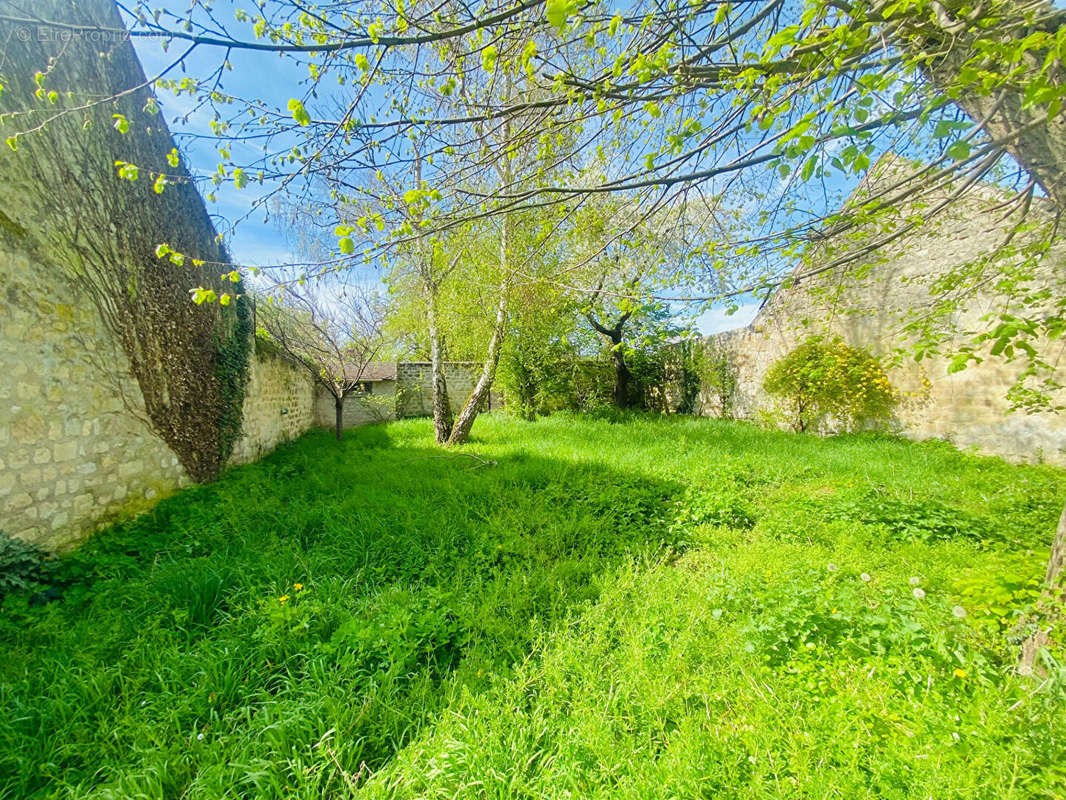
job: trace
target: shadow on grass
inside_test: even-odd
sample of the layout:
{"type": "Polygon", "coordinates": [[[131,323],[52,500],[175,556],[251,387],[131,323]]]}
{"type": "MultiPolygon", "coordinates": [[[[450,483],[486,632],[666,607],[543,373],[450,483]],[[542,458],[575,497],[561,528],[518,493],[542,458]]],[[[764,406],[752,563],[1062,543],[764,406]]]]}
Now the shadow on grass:
{"type": "Polygon", "coordinates": [[[64,560],[55,574],[62,599],[43,607],[30,606],[25,596],[7,598],[0,616],[0,710],[7,721],[0,733],[0,798],[105,793],[117,796],[217,797],[334,796],[363,765],[374,771],[429,724],[457,692],[479,691],[526,656],[536,636],[577,606],[597,598],[597,577],[626,560],[680,547],[670,524],[679,485],[594,464],[515,453],[482,462],[473,447],[448,453],[430,445],[427,426],[399,442],[384,425],[349,432],[339,444],[327,433],[313,432],[255,465],[233,469],[214,485],[184,491],[133,522],[113,527],[64,560]]]}

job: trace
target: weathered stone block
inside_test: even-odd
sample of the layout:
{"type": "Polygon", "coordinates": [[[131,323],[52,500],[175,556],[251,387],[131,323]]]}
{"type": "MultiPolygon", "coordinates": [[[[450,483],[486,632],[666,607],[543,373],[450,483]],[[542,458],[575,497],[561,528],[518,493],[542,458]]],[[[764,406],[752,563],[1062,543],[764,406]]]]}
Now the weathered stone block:
{"type": "Polygon", "coordinates": [[[62,442],[55,445],[53,453],[55,461],[60,462],[70,461],[76,458],[78,454],[78,443],[74,440],[62,442]]]}

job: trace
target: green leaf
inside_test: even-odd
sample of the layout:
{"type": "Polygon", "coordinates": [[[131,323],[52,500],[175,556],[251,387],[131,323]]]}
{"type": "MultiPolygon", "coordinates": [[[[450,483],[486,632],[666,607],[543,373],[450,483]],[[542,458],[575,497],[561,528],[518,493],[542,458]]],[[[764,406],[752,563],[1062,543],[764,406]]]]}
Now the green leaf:
{"type": "Polygon", "coordinates": [[[236,168],[233,173],[234,184],[236,189],[241,190],[247,185],[248,178],[242,168],[236,168]]]}
{"type": "Polygon", "coordinates": [[[289,100],[287,106],[292,114],[294,119],[299,125],[304,126],[308,125],[311,121],[309,115],[306,111],[303,104],[300,100],[294,98],[289,100]]]}
{"type": "Polygon", "coordinates": [[[546,0],[546,7],[545,12],[548,22],[560,32],[564,30],[566,26],[570,11],[570,3],[566,0],[546,0]]]}
{"type": "Polygon", "coordinates": [[[963,140],[959,140],[952,144],[946,151],[947,156],[957,161],[964,160],[969,157],[971,149],[969,143],[963,140]]]}
{"type": "Polygon", "coordinates": [[[959,353],[953,357],[947,369],[948,374],[953,374],[965,370],[972,356],[966,353],[959,353]]]}
{"type": "Polygon", "coordinates": [[[493,72],[498,56],[498,48],[494,45],[489,45],[482,50],[482,67],[487,72],[493,72]]]}
{"type": "Polygon", "coordinates": [[[127,120],[123,114],[113,114],[112,116],[115,121],[114,126],[115,129],[122,134],[126,134],[130,128],[127,120]]]}
{"type": "Polygon", "coordinates": [[[217,294],[212,290],[201,287],[197,287],[190,290],[191,298],[195,304],[200,305],[206,302],[209,303],[214,302],[217,298],[217,294]]]}
{"type": "Polygon", "coordinates": [[[159,174],[156,178],[153,184],[153,191],[158,194],[162,194],[167,183],[165,175],[159,174]]]}
{"type": "Polygon", "coordinates": [[[118,169],[118,177],[132,182],[138,180],[139,174],[139,170],[137,166],[131,163],[123,161],[115,161],[114,164],[118,169]]]}
{"type": "Polygon", "coordinates": [[[342,254],[352,254],[355,250],[354,241],[349,237],[343,237],[337,241],[339,249],[342,254]]]}
{"type": "Polygon", "coordinates": [[[179,164],[179,156],[178,152],[176,148],[172,148],[170,152],[166,156],[168,164],[172,167],[177,167],[179,164]]]}
{"type": "Polygon", "coordinates": [[[10,136],[5,139],[5,141],[9,148],[13,151],[17,151],[17,136],[10,136]]]}

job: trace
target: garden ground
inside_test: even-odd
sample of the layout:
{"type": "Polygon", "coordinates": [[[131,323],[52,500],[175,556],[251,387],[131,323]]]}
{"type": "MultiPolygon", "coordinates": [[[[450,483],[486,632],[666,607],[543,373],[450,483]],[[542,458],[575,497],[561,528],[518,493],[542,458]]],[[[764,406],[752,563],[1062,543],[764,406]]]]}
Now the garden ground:
{"type": "Polygon", "coordinates": [[[1045,683],[1013,676],[1015,612],[1035,597],[1066,488],[1066,472],[1045,466],[1022,467],[958,452],[945,443],[918,444],[880,436],[806,437],[711,420],[634,418],[619,422],[559,415],[530,424],[494,414],[479,420],[472,444],[448,453],[433,446],[428,420],[350,430],[340,444],[313,432],[256,464],[231,470],[216,484],[184,491],[133,522],[108,529],[59,565],[51,593],[8,595],[0,620],[0,797],[221,798],[453,797],[978,798],[1063,797],[1066,783],[1066,693],[1055,663],[1045,683]]]}

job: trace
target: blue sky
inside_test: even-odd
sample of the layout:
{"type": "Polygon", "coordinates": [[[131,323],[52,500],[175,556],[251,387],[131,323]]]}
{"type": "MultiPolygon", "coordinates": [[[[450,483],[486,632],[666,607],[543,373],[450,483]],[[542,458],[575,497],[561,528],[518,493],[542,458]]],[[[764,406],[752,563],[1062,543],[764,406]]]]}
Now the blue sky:
{"type": "MultiPolygon", "coordinates": [[[[233,260],[245,266],[269,266],[294,261],[283,231],[272,221],[263,222],[263,215],[258,213],[242,221],[232,236],[228,236],[227,225],[245,215],[256,200],[262,197],[266,189],[253,182],[243,191],[220,191],[216,203],[207,202],[208,211],[216,218],[216,227],[227,234],[227,243],[233,260]]],[[[224,76],[224,88],[236,95],[263,98],[284,107],[292,87],[305,76],[292,65],[276,56],[256,53],[239,52],[230,55],[235,69],[224,76]]],[[[175,96],[171,91],[160,91],[158,95],[160,107],[192,174],[207,177],[215,171],[219,158],[213,142],[182,136],[188,134],[211,136],[211,112],[201,109],[194,112],[195,100],[187,95],[175,96]]],[[[171,64],[179,50],[176,45],[164,52],[159,39],[135,38],[134,45],[147,76],[152,78],[171,64]]],[[[200,75],[216,66],[220,57],[219,50],[194,53],[188,62],[188,75],[200,75]]],[[[175,70],[168,77],[180,77],[182,72],[175,70]]]]}

